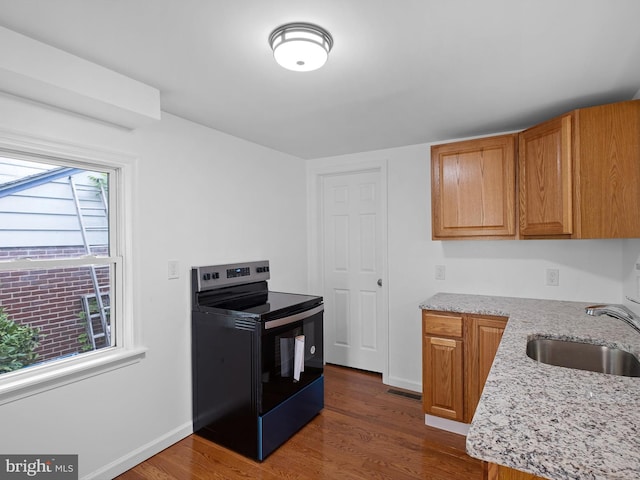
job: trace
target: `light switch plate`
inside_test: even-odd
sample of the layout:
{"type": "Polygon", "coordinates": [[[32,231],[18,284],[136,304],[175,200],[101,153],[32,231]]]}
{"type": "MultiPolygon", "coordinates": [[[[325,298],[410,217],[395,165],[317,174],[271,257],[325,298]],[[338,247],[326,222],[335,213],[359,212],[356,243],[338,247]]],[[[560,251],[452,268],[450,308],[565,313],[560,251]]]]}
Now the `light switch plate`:
{"type": "Polygon", "coordinates": [[[179,261],[175,260],[170,260],[168,263],[168,279],[179,279],[180,277],[180,265],[179,261]]]}

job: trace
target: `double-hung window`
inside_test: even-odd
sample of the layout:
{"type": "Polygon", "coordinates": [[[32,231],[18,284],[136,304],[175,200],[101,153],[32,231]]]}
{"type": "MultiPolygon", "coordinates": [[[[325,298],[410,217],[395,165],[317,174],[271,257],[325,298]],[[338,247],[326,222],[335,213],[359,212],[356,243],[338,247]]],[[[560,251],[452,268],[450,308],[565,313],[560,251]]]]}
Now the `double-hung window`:
{"type": "Polygon", "coordinates": [[[136,348],[130,308],[131,294],[124,288],[129,275],[129,231],[126,211],[130,189],[133,160],[120,155],[77,147],[8,136],[0,133],[0,403],[110,369],[138,359],[143,353],[136,348]]]}

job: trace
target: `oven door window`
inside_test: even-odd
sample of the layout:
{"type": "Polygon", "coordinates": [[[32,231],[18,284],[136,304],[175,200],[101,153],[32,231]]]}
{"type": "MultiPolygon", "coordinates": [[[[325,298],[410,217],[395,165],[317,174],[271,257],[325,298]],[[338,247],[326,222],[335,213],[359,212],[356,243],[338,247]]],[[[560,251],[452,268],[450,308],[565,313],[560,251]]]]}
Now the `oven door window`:
{"type": "Polygon", "coordinates": [[[262,338],[262,400],[261,413],[264,414],[313,381],[321,376],[323,371],[322,312],[306,319],[265,332],[262,338]]]}

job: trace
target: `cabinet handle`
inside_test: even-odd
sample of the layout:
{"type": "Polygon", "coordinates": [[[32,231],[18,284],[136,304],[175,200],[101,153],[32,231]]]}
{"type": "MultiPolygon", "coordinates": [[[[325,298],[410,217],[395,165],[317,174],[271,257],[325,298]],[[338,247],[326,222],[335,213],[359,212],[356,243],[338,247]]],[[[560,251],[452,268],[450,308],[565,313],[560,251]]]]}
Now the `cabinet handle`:
{"type": "Polygon", "coordinates": [[[382,280],[380,277],[377,281],[377,284],[380,288],[382,285],[382,280]]]}

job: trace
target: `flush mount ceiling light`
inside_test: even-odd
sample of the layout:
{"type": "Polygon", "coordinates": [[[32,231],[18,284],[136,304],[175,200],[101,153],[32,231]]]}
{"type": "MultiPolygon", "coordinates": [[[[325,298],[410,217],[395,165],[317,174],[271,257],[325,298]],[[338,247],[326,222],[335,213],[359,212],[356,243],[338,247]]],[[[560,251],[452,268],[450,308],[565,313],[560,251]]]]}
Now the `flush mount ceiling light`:
{"type": "Polygon", "coordinates": [[[278,64],[287,69],[295,71],[311,71],[322,67],[328,59],[328,54],[332,47],[333,40],[330,34],[322,28],[312,24],[304,23],[291,23],[281,26],[272,32],[269,38],[269,43],[273,51],[274,57],[278,64]]]}

